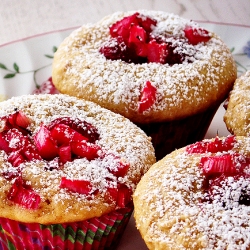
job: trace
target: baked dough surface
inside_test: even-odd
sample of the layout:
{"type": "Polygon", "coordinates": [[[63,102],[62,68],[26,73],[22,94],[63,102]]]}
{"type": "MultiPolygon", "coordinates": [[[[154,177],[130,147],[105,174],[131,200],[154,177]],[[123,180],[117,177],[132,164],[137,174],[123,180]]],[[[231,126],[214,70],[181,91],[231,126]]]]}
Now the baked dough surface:
{"type": "Polygon", "coordinates": [[[227,109],[224,116],[224,120],[229,131],[233,134],[243,136],[250,136],[250,71],[248,71],[245,73],[236,80],[233,89],[230,94],[228,102],[227,109]]]}
{"type": "MultiPolygon", "coordinates": [[[[137,187],[133,197],[135,209],[134,215],[136,221],[136,225],[139,230],[149,249],[161,250],[176,249],[250,249],[250,234],[249,236],[250,224],[249,218],[250,212],[250,206],[239,204],[239,199],[240,185],[245,185],[248,193],[250,183],[249,179],[241,182],[236,182],[229,188],[225,188],[223,195],[223,202],[216,195],[212,202],[203,202],[206,196],[203,188],[204,176],[202,169],[199,165],[201,157],[215,155],[211,153],[195,154],[188,154],[183,148],[173,152],[152,166],[149,170],[142,178],[137,187]],[[228,205],[225,210],[224,203],[228,205]]],[[[237,142],[234,147],[229,153],[238,152],[249,158],[250,154],[249,146],[250,138],[244,137],[236,137],[237,142]]]]}
{"type": "MultiPolygon", "coordinates": [[[[216,34],[211,33],[212,38],[206,44],[189,45],[184,48],[185,52],[189,54],[190,63],[175,64],[171,67],[167,64],[149,63],[137,64],[124,62],[120,60],[108,60],[99,51],[100,47],[110,39],[109,28],[112,24],[126,16],[136,13],[131,11],[126,13],[118,12],[104,18],[97,23],[84,25],[76,30],[63,41],[55,54],[52,75],[54,84],[60,92],[86,99],[95,102],[108,109],[121,114],[136,123],[160,122],[180,119],[201,112],[219,104],[225,99],[236,78],[236,66],[230,51],[222,40],[216,34]],[[157,88],[156,101],[151,108],[142,113],[138,113],[138,104],[141,92],[147,80],[157,88]]],[[[157,20],[157,25],[152,32],[157,36],[167,34],[179,37],[184,35],[184,28],[188,25],[196,27],[196,23],[172,14],[159,11],[150,11],[142,10],[138,12],[157,20]]]]}
{"type": "Polygon", "coordinates": [[[119,156],[130,164],[128,171],[124,177],[115,177],[106,169],[112,167],[112,163],[100,157],[90,161],[85,158],[76,159],[71,162],[66,162],[61,169],[44,170],[48,167],[48,162],[41,160],[23,163],[19,166],[22,170],[22,177],[26,184],[30,185],[34,191],[38,193],[42,199],[39,208],[33,210],[23,208],[7,199],[8,192],[14,180],[8,180],[3,176],[3,172],[8,171],[12,171],[14,167],[6,160],[7,154],[2,150],[0,150],[0,217],[3,217],[24,222],[33,222],[45,224],[49,224],[79,221],[98,216],[117,209],[115,202],[110,197],[107,193],[107,188],[112,187],[117,187],[118,183],[123,184],[134,190],[141,177],[155,161],[154,150],[152,146],[150,138],[142,131],[127,119],[121,116],[90,102],[77,99],[77,98],[59,94],[60,95],[34,95],[15,97],[0,103],[0,117],[13,113],[16,109],[21,111],[30,119],[31,123],[28,128],[34,134],[41,123],[46,124],[59,117],[70,117],[73,119],[77,118],[88,122],[94,126],[98,131],[100,137],[96,142],[104,151],[119,156]],[[59,187],[62,176],[71,179],[83,179],[91,182],[92,186],[98,189],[98,193],[87,195],[71,192],[64,188],[59,187]]]}

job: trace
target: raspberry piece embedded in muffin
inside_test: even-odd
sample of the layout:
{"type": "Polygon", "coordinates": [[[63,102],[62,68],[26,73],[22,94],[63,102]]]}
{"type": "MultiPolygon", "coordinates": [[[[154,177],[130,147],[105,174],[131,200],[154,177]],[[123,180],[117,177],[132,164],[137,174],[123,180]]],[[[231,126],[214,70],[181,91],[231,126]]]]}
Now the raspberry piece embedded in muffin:
{"type": "Polygon", "coordinates": [[[18,204],[27,209],[37,209],[39,206],[41,199],[40,197],[30,186],[26,185],[25,184],[21,176],[20,176],[16,178],[15,181],[9,191],[8,195],[8,199],[13,202],[18,204]]]}
{"type": "Polygon", "coordinates": [[[59,145],[68,144],[72,141],[80,141],[85,140],[83,141],[88,141],[88,138],[84,136],[80,133],[73,129],[69,126],[65,124],[56,124],[51,130],[51,136],[56,140],[59,145]]]}
{"type": "Polygon", "coordinates": [[[125,43],[127,43],[130,35],[130,30],[132,25],[138,25],[139,23],[137,18],[138,14],[139,13],[136,13],[132,15],[124,18],[122,20],[118,21],[111,26],[110,29],[110,35],[113,37],[117,37],[121,36],[125,43]]]}
{"type": "Polygon", "coordinates": [[[135,25],[131,27],[130,34],[128,42],[128,46],[134,50],[137,56],[142,57],[147,57],[148,51],[147,43],[146,43],[148,39],[148,35],[145,30],[141,27],[137,25],[136,27],[135,25]]]}
{"type": "MultiPolygon", "coordinates": [[[[232,150],[237,143],[235,136],[229,136],[223,139],[219,139],[217,136],[214,140],[207,141],[202,145],[202,142],[186,147],[188,153],[193,146],[196,145],[198,146],[203,145],[203,150],[199,153],[213,153],[210,155],[202,156],[199,165],[202,169],[205,177],[204,181],[203,186],[208,195],[204,200],[210,202],[218,202],[228,209],[232,208],[234,202],[244,204],[243,200],[250,200],[250,193],[247,187],[248,184],[243,183],[249,183],[250,179],[249,173],[250,165],[250,159],[244,155],[239,152],[237,153],[232,150]],[[244,193],[244,198],[245,199],[241,198],[241,193],[244,193]],[[236,197],[227,197],[232,195],[236,197]],[[204,148],[205,143],[206,147],[204,148]]],[[[249,202],[245,205],[250,204],[250,203],[249,202]]]]}
{"type": "Polygon", "coordinates": [[[184,30],[186,38],[187,38],[189,42],[193,45],[197,45],[199,43],[204,42],[208,42],[210,40],[211,36],[210,36],[208,31],[202,28],[195,28],[188,26],[184,29],[184,30]]]}
{"type": "Polygon", "coordinates": [[[236,168],[231,155],[229,154],[222,154],[224,155],[214,156],[210,156],[202,157],[200,163],[201,166],[203,170],[203,173],[207,176],[218,174],[233,174],[231,175],[238,173],[237,169],[236,168]]]}
{"type": "Polygon", "coordinates": [[[189,145],[186,147],[186,151],[191,154],[194,153],[204,153],[208,152],[215,153],[221,151],[228,151],[233,148],[235,142],[235,137],[233,136],[227,136],[226,138],[222,139],[221,139],[217,136],[214,140],[206,141],[200,141],[193,144],[189,145]]]}
{"type": "Polygon", "coordinates": [[[113,24],[110,28],[110,35],[113,37],[117,37],[121,36],[126,44],[128,43],[130,35],[131,35],[131,28],[132,30],[134,26],[140,27],[144,28],[143,29],[147,34],[151,32],[153,27],[154,26],[155,26],[157,22],[154,20],[150,18],[140,14],[136,12],[135,14],[125,17],[122,19],[113,24]]]}
{"type": "Polygon", "coordinates": [[[54,139],[51,135],[50,131],[46,126],[42,124],[39,129],[37,133],[35,134],[34,139],[35,144],[42,158],[47,160],[51,160],[57,156],[58,154],[58,147],[55,140],[54,139]]]}
{"type": "Polygon", "coordinates": [[[108,59],[112,60],[116,60],[120,59],[126,62],[128,62],[131,60],[132,56],[129,55],[130,53],[129,49],[122,39],[122,37],[116,37],[118,38],[113,38],[103,44],[103,45],[100,49],[100,53],[101,53],[108,59]]]}
{"type": "Polygon", "coordinates": [[[29,161],[37,159],[40,161],[41,157],[37,149],[33,144],[29,137],[16,128],[12,128],[1,132],[2,143],[3,142],[1,146],[5,146],[1,149],[4,150],[8,156],[8,160],[12,165],[16,167],[20,165],[22,163],[26,161],[29,161]]]}
{"type": "Polygon", "coordinates": [[[109,172],[113,174],[114,176],[119,177],[124,177],[126,174],[129,168],[129,164],[126,160],[126,159],[121,158],[109,153],[110,154],[103,154],[102,156],[103,160],[104,158],[108,161],[111,161],[115,164],[111,167],[108,167],[109,172]]]}
{"type": "Polygon", "coordinates": [[[182,48],[184,44],[196,45],[199,43],[205,43],[209,41],[211,37],[208,31],[204,29],[188,26],[182,31],[186,36],[174,37],[173,35],[172,39],[175,40],[176,45],[173,46],[173,42],[168,34],[162,34],[158,37],[151,33],[157,24],[157,21],[146,16],[136,13],[132,15],[127,16],[113,24],[110,28],[110,32],[111,38],[109,43],[105,42],[99,50],[107,59],[116,60],[122,60],[126,62],[141,63],[156,63],[172,65],[182,63],[185,59],[186,55],[182,48]]]}
{"type": "Polygon", "coordinates": [[[152,62],[164,64],[166,63],[166,60],[168,55],[167,44],[163,42],[161,43],[158,42],[154,39],[153,39],[148,43],[147,50],[147,59],[149,63],[152,62]]]}
{"type": "Polygon", "coordinates": [[[17,167],[22,163],[28,161],[44,159],[50,161],[57,157],[59,157],[63,163],[77,157],[85,157],[90,160],[98,157],[97,151],[101,148],[98,146],[93,144],[99,137],[97,130],[90,124],[84,121],[77,119],[73,120],[68,117],[58,118],[54,120],[48,125],[41,124],[38,130],[33,136],[33,140],[31,139],[31,135],[28,129],[27,129],[30,124],[29,118],[21,111],[17,111],[12,114],[1,118],[2,126],[0,134],[0,149],[4,150],[8,156],[8,160],[13,166],[17,167]]]}
{"type": "Polygon", "coordinates": [[[69,117],[60,117],[62,118],[57,118],[52,121],[48,126],[49,130],[53,130],[54,126],[56,126],[59,124],[63,124],[68,126],[72,129],[79,133],[83,136],[87,138],[89,142],[94,142],[99,139],[99,134],[96,128],[91,124],[85,121],[83,121],[77,118],[73,119],[69,117]]]}
{"type": "Polygon", "coordinates": [[[78,142],[71,142],[70,146],[71,146],[72,153],[80,157],[84,157],[88,159],[88,160],[92,160],[98,157],[98,151],[102,149],[97,145],[85,142],[86,141],[80,141],[78,142]]]}
{"type": "Polygon", "coordinates": [[[156,93],[157,89],[149,82],[151,81],[147,81],[143,89],[142,90],[141,97],[139,103],[139,109],[138,107],[139,113],[141,113],[150,108],[154,103],[156,99],[156,93]]]}
{"type": "Polygon", "coordinates": [[[7,117],[8,118],[8,122],[14,127],[18,126],[20,129],[20,127],[25,129],[26,128],[29,126],[30,122],[29,118],[21,111],[16,111],[16,112],[12,114],[7,117]]]}
{"type": "Polygon", "coordinates": [[[80,194],[90,194],[92,187],[90,182],[85,180],[72,180],[65,178],[67,177],[62,177],[60,185],[60,188],[65,188],[71,191],[76,192],[80,194]]]}
{"type": "Polygon", "coordinates": [[[116,203],[118,207],[123,208],[130,202],[130,198],[132,191],[127,187],[124,185],[120,184],[116,187],[118,188],[108,188],[108,190],[107,190],[109,194],[116,203]]]}

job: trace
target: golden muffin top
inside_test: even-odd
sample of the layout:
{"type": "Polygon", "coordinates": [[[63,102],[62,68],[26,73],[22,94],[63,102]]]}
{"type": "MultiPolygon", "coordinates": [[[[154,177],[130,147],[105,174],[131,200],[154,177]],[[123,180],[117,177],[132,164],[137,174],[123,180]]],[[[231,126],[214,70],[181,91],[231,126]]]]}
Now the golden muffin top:
{"type": "Polygon", "coordinates": [[[250,225],[249,219],[250,207],[250,179],[249,175],[250,171],[250,138],[246,137],[239,137],[230,136],[223,138],[216,138],[195,143],[173,152],[152,166],[149,170],[142,178],[137,187],[133,197],[135,209],[135,214],[136,224],[149,249],[249,249],[250,245],[250,237],[249,233],[250,225]]]}
{"type": "Polygon", "coordinates": [[[236,78],[236,67],[230,51],[225,44],[217,35],[202,28],[196,23],[173,14],[157,11],[141,10],[137,12],[118,12],[106,17],[94,24],[86,24],[76,30],[63,41],[55,54],[52,74],[53,82],[60,92],[86,99],[97,103],[106,108],[122,115],[137,123],[142,123],[174,120],[204,111],[210,107],[222,102],[226,97],[236,78]],[[129,28],[134,27],[135,31],[130,30],[129,45],[121,39],[119,34],[112,35],[125,23],[127,17],[132,23],[129,28]],[[190,40],[189,36],[190,30],[192,35],[199,35],[208,39],[197,41],[190,40]],[[130,20],[134,15],[140,22],[146,21],[144,28],[130,20]],[[109,54],[118,50],[121,58],[110,59],[109,54]],[[139,52],[141,60],[126,59],[127,53],[131,57],[139,52]],[[146,48],[146,53],[140,43],[145,34],[144,44],[146,48]],[[136,50],[128,51],[126,51],[136,46],[136,50]],[[140,40],[134,43],[134,39],[140,40]]]}
{"type": "Polygon", "coordinates": [[[0,139],[0,216],[20,221],[47,224],[79,221],[98,216],[126,206],[131,200],[131,195],[141,177],[155,161],[154,151],[150,139],[137,127],[125,118],[90,102],[77,99],[77,98],[59,94],[60,95],[31,95],[15,97],[0,103],[0,122],[1,126],[0,139]]]}

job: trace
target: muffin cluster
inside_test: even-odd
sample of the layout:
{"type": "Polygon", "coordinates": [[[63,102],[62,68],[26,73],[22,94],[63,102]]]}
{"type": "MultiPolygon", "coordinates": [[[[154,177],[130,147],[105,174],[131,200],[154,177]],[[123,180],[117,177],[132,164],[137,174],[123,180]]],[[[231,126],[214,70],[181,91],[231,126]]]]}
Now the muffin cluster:
{"type": "Polygon", "coordinates": [[[236,64],[228,47],[216,34],[205,29],[195,22],[172,14],[160,11],[140,10],[114,13],[93,24],[86,24],[72,32],[60,45],[54,56],[51,76],[39,90],[30,95],[15,97],[0,103],[0,248],[27,249],[32,245],[37,249],[106,249],[114,249],[125,228],[134,209],[136,225],[149,249],[246,249],[250,247],[249,225],[250,185],[250,166],[248,106],[249,72],[237,80],[236,64]],[[224,119],[232,135],[223,138],[203,139],[218,108],[228,97],[227,111],[224,119]]]}

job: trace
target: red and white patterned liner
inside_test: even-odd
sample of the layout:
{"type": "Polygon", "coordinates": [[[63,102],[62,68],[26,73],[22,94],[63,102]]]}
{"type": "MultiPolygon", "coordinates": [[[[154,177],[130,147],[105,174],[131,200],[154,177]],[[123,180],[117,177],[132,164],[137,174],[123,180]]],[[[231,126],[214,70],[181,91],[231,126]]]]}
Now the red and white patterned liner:
{"type": "Polygon", "coordinates": [[[129,204],[126,208],[121,209],[102,216],[79,222],[62,224],[44,225],[37,223],[24,223],[4,218],[0,218],[0,250],[17,250],[21,249],[30,250],[37,250],[41,249],[46,250],[59,249],[76,250],[87,250],[114,249],[122,235],[127,225],[133,211],[133,205],[129,204]]]}

